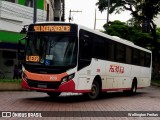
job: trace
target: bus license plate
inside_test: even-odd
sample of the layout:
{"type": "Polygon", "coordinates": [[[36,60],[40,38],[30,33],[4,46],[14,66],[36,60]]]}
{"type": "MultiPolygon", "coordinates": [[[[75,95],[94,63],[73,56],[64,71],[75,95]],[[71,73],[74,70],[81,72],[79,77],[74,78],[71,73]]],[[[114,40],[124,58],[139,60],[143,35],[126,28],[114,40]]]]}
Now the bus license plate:
{"type": "Polygon", "coordinates": [[[38,84],[38,88],[47,88],[47,85],[43,84],[38,84]]]}

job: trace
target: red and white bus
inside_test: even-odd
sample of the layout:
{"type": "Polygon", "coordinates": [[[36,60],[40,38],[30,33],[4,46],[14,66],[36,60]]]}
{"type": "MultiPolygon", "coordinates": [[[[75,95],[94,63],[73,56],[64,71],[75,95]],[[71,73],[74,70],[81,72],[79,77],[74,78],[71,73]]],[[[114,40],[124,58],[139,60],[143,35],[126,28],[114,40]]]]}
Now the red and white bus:
{"type": "Polygon", "coordinates": [[[146,87],[150,85],[151,77],[152,55],[151,51],[138,46],[126,40],[108,35],[103,33],[86,28],[77,24],[65,23],[60,23],[47,22],[43,23],[38,23],[29,25],[26,37],[25,38],[25,61],[23,65],[22,87],[27,89],[46,92],[50,97],[59,96],[61,92],[87,93],[91,99],[95,99],[99,96],[101,92],[114,91],[121,90],[126,91],[130,91],[130,93],[135,93],[137,89],[146,87]]]}

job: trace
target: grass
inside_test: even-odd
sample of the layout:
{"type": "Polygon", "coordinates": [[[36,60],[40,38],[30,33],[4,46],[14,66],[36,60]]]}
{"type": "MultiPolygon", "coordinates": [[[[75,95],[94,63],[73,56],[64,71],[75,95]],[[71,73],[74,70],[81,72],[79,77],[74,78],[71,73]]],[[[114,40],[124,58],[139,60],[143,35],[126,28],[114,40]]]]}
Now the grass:
{"type": "Polygon", "coordinates": [[[155,83],[160,84],[160,79],[152,79],[151,82],[155,83]]]}
{"type": "Polygon", "coordinates": [[[18,79],[0,79],[0,83],[3,82],[7,82],[20,83],[21,81],[21,79],[16,80],[18,79]]]}
{"type": "Polygon", "coordinates": [[[160,75],[152,75],[152,79],[151,82],[154,83],[160,84],[160,75]]]}

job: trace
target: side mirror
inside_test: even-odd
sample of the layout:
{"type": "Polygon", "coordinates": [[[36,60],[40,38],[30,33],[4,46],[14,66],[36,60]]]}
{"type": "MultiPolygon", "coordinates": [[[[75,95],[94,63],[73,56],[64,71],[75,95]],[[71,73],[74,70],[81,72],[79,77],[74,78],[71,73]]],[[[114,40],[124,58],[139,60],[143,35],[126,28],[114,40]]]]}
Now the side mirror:
{"type": "Polygon", "coordinates": [[[24,46],[21,41],[27,39],[27,37],[25,37],[21,39],[18,41],[17,54],[18,52],[18,60],[22,60],[24,57],[24,46]],[[22,51],[23,51],[23,52],[22,53],[22,51]]]}
{"type": "Polygon", "coordinates": [[[20,40],[18,42],[18,55],[20,53],[21,47],[22,44],[20,40]]]}
{"type": "Polygon", "coordinates": [[[20,32],[22,34],[26,34],[27,33],[27,29],[28,25],[24,25],[24,26],[20,32]]]}

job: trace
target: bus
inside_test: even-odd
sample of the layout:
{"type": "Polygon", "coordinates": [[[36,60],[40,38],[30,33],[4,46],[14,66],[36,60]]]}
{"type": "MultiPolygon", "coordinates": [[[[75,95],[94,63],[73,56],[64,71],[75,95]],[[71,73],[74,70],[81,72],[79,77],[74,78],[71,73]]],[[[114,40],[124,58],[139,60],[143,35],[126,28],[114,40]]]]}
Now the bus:
{"type": "Polygon", "coordinates": [[[40,22],[42,23],[29,24],[25,39],[25,59],[22,68],[23,73],[22,76],[22,87],[26,89],[34,90],[47,93],[51,97],[57,97],[63,92],[82,93],[86,95],[91,99],[97,99],[101,93],[109,91],[123,91],[131,94],[136,93],[136,90],[142,88],[150,86],[151,78],[152,54],[150,50],[140,47],[126,40],[116,37],[105,34],[85,27],[77,24],[69,23],[65,23],[57,22],[59,23],[49,22],[40,22]]]}

